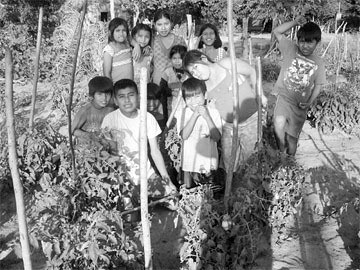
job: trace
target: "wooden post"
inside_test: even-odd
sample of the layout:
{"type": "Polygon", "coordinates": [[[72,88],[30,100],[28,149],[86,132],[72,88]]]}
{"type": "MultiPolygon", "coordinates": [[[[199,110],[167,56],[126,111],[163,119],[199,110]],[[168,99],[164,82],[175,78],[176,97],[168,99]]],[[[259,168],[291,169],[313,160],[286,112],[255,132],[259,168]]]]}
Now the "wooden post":
{"type": "Polygon", "coordinates": [[[114,0],[110,0],[110,14],[111,20],[115,18],[115,9],[114,0]]]}
{"type": "Polygon", "coordinates": [[[72,106],[73,94],[75,79],[77,63],[78,54],[82,35],[82,30],[86,12],[87,6],[87,0],[85,0],[82,11],[79,29],[79,32],[78,37],[76,41],[76,47],[73,59],[73,67],[71,77],[69,96],[68,106],[67,107],[68,125],[68,129],[70,148],[72,159],[72,164],[73,174],[72,176],[74,181],[76,178],[75,155],[72,136],[72,125],[71,112],[72,106]]]}
{"type": "Polygon", "coordinates": [[[238,103],[238,91],[237,78],[236,59],[234,41],[233,37],[234,35],[232,19],[233,5],[233,0],[227,0],[227,15],[229,38],[229,47],[231,60],[232,78],[233,100],[233,130],[232,147],[230,163],[226,173],[226,180],[224,200],[226,211],[228,211],[228,203],[230,196],[233,175],[233,171],[235,164],[235,159],[238,146],[238,117],[237,113],[238,103]]]}
{"type": "Polygon", "coordinates": [[[262,75],[261,60],[259,56],[257,57],[256,58],[256,72],[257,76],[256,83],[256,89],[258,105],[258,121],[257,138],[257,142],[258,148],[260,151],[262,144],[262,98],[263,94],[262,85],[262,75]]]}
{"type": "Polygon", "coordinates": [[[140,189],[141,211],[141,216],[143,236],[144,251],[145,263],[145,269],[149,270],[153,269],[152,263],[151,252],[151,242],[149,221],[148,212],[148,196],[147,173],[147,167],[146,165],[148,161],[147,140],[147,71],[145,67],[142,67],[140,73],[140,157],[140,164],[142,164],[140,167],[140,189]]]}
{"type": "Polygon", "coordinates": [[[23,195],[23,188],[18,169],[19,166],[16,148],[16,138],[14,122],[13,93],[13,66],[11,52],[7,46],[5,49],[5,95],[6,117],[6,122],[8,137],[8,146],[9,156],[8,156],[12,179],[15,196],[17,214],[18,220],[20,239],[24,269],[27,270],[31,270],[32,266],[30,254],[30,248],[29,241],[26,218],[25,207],[23,195]]]}
{"type": "MultiPolygon", "coordinates": [[[[249,38],[248,27],[249,17],[245,17],[242,19],[243,27],[243,32],[242,36],[243,40],[243,55],[242,53],[243,59],[248,59],[249,55],[249,38]]],[[[231,26],[233,29],[233,23],[232,18],[230,23],[232,26],[231,26]]],[[[229,44],[230,42],[230,32],[229,34],[229,44]]],[[[229,25],[229,17],[228,19],[228,25],[229,25]]]]}
{"type": "Polygon", "coordinates": [[[37,39],[36,49],[35,64],[34,74],[33,83],[33,89],[32,94],[31,107],[29,123],[29,128],[31,132],[33,129],[34,121],[35,107],[36,99],[37,87],[39,72],[40,48],[41,49],[42,28],[43,14],[43,7],[40,7],[39,10],[38,28],[37,39]]]}
{"type": "Polygon", "coordinates": [[[253,59],[253,55],[252,44],[252,40],[250,36],[249,38],[249,64],[252,65],[253,59]]]}

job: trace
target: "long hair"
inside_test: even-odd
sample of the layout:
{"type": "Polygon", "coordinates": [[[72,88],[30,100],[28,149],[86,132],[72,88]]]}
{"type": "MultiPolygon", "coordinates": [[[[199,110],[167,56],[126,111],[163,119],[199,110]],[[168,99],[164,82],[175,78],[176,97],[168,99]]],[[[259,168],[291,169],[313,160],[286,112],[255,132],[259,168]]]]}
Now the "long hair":
{"type": "Polygon", "coordinates": [[[132,28],[131,34],[132,38],[136,39],[135,38],[136,34],[140,31],[142,30],[147,31],[150,33],[150,39],[148,44],[150,45],[152,41],[152,31],[149,25],[141,23],[138,24],[137,23],[133,29],[132,28]]]}
{"type": "Polygon", "coordinates": [[[188,68],[189,66],[197,63],[206,64],[205,59],[210,63],[214,63],[206,54],[197,50],[189,50],[185,55],[183,59],[183,68],[187,71],[189,72],[188,68]]]}
{"type": "MultiPolygon", "coordinates": [[[[206,29],[209,28],[213,30],[215,34],[215,39],[213,45],[215,49],[219,48],[222,46],[222,42],[220,38],[219,32],[216,26],[210,23],[205,23],[207,24],[202,25],[200,29],[199,36],[201,36],[206,29]]],[[[198,43],[198,48],[203,48],[204,44],[201,37],[199,44],[198,43]]]]}
{"type": "Polygon", "coordinates": [[[127,36],[128,39],[129,37],[129,29],[128,24],[125,19],[119,18],[115,18],[110,21],[108,29],[109,29],[109,33],[108,40],[109,43],[115,41],[114,38],[114,32],[117,27],[121,25],[123,25],[126,30],[127,36]]]}

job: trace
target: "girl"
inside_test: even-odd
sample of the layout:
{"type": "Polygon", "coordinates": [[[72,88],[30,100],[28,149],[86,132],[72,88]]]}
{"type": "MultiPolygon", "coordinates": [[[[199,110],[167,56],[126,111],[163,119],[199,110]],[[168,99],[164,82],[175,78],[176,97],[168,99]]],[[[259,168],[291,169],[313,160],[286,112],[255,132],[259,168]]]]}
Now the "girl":
{"type": "MultiPolygon", "coordinates": [[[[231,62],[230,58],[225,58],[215,63],[203,53],[197,50],[190,50],[185,56],[183,60],[183,65],[192,76],[201,80],[205,81],[207,88],[207,97],[209,102],[218,109],[223,121],[223,126],[221,142],[222,150],[222,160],[227,172],[230,161],[232,144],[233,100],[231,70],[231,62]]],[[[253,88],[256,82],[256,72],[248,63],[240,59],[236,59],[237,76],[238,80],[239,102],[237,113],[239,122],[238,126],[239,146],[236,157],[234,171],[236,171],[243,162],[250,156],[254,149],[257,138],[257,107],[256,94],[253,88]]],[[[263,95],[262,100],[264,106],[268,100],[263,95]]]]}
{"type": "Polygon", "coordinates": [[[186,188],[192,188],[194,183],[198,183],[204,178],[209,181],[218,167],[218,157],[217,142],[220,141],[222,128],[222,119],[217,109],[209,107],[205,105],[205,101],[206,83],[195,78],[189,78],[182,84],[182,96],[185,101],[187,107],[177,113],[177,128],[183,140],[183,144],[181,166],[183,171],[184,181],[186,188]]]}
{"type": "MultiPolygon", "coordinates": [[[[182,60],[187,50],[186,46],[180,45],[176,45],[171,48],[169,55],[169,59],[171,60],[171,65],[165,69],[160,82],[160,87],[163,94],[162,102],[164,111],[164,117],[167,121],[168,116],[171,112],[175,106],[175,103],[180,92],[182,83],[184,81],[189,77],[182,67],[182,60]]],[[[179,108],[183,108],[185,103],[183,103],[179,108]]]]}
{"type": "Polygon", "coordinates": [[[223,58],[227,56],[227,52],[226,51],[222,46],[222,42],[217,28],[212,24],[208,23],[206,24],[205,24],[200,28],[198,49],[202,52],[206,54],[213,62],[217,62],[221,60],[223,58]]]}
{"type": "Polygon", "coordinates": [[[119,18],[115,18],[109,22],[109,34],[108,43],[103,50],[104,54],[103,59],[103,70],[104,76],[109,77],[114,83],[121,79],[133,79],[133,70],[131,49],[129,43],[129,30],[127,22],[123,19],[119,18]]]}
{"type": "Polygon", "coordinates": [[[158,32],[154,39],[152,48],[153,48],[154,57],[153,58],[154,69],[153,76],[153,82],[159,85],[161,80],[162,75],[166,67],[170,66],[169,52],[171,47],[178,44],[186,46],[185,42],[183,38],[179,36],[177,36],[171,32],[172,28],[172,23],[170,15],[166,10],[158,10],[155,14],[154,18],[155,30],[158,32]]]}
{"type": "Polygon", "coordinates": [[[152,32],[150,26],[140,23],[135,26],[132,30],[131,34],[134,41],[139,45],[141,50],[141,54],[139,60],[133,61],[134,75],[134,80],[139,88],[140,84],[140,71],[142,67],[146,67],[148,74],[148,81],[149,83],[151,72],[151,63],[153,56],[152,50],[150,46],[152,37],[152,32]]]}

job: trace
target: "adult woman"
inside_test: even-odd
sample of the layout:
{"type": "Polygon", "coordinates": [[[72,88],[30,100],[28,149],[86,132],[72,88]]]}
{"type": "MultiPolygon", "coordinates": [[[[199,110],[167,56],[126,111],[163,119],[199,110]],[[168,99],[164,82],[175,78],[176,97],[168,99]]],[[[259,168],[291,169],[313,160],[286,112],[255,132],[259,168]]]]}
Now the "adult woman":
{"type": "MultiPolygon", "coordinates": [[[[221,141],[222,151],[222,159],[223,165],[227,171],[231,157],[233,121],[233,98],[231,68],[231,60],[227,57],[222,59],[216,63],[212,62],[204,53],[196,50],[191,50],[185,56],[183,60],[183,65],[192,76],[198,79],[205,81],[207,88],[207,100],[217,108],[224,122],[221,141]]],[[[240,165],[244,163],[254,150],[257,137],[257,107],[256,94],[254,88],[256,81],[256,72],[248,63],[240,59],[236,59],[237,76],[239,96],[239,104],[237,109],[238,123],[238,133],[239,145],[236,156],[234,171],[238,170],[240,165]]],[[[263,104],[266,103],[266,97],[262,96],[263,104]]]]}

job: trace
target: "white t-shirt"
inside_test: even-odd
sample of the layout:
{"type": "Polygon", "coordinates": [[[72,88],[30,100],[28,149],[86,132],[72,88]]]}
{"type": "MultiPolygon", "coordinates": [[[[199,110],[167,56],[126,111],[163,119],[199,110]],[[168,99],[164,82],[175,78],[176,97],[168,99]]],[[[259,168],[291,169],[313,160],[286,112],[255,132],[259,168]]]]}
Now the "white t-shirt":
{"type": "MultiPolygon", "coordinates": [[[[128,164],[129,174],[136,185],[138,185],[140,181],[140,162],[139,158],[140,138],[140,114],[139,109],[136,118],[129,118],[121,113],[120,109],[118,109],[105,116],[101,126],[104,130],[106,128],[110,130],[111,138],[109,139],[116,141],[117,145],[118,153],[120,155],[125,159],[126,164],[128,164]]],[[[155,118],[149,113],[147,113],[147,138],[150,139],[154,138],[162,132],[155,118]]],[[[150,163],[147,159],[147,176],[148,178],[155,172],[150,163]]],[[[141,164],[141,166],[145,166],[145,164],[141,164]]]]}
{"type": "MultiPolygon", "coordinates": [[[[217,147],[217,143],[210,138],[210,130],[205,119],[201,116],[199,116],[191,133],[188,139],[183,141],[183,145],[181,162],[182,170],[190,172],[207,173],[218,168],[218,161],[219,159],[217,147]]],[[[184,110],[177,112],[175,116],[177,119],[177,129],[179,133],[182,130],[191,117],[194,111],[187,107],[184,110]]],[[[209,107],[207,106],[210,116],[221,135],[222,129],[222,119],[217,109],[209,107]]]]}

